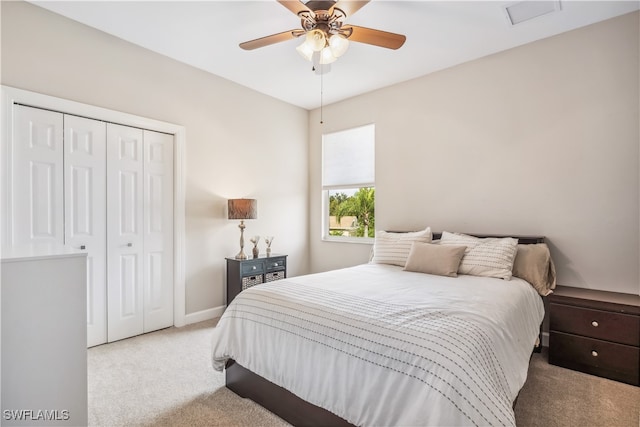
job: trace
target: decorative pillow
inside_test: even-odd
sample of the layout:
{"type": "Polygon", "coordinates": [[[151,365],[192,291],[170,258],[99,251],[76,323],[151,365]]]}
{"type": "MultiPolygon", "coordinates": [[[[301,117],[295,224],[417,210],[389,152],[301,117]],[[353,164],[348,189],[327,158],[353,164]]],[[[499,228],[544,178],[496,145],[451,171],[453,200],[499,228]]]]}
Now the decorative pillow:
{"type": "Polygon", "coordinates": [[[461,261],[467,247],[463,245],[459,246],[442,246],[437,244],[414,242],[411,247],[404,270],[408,271],[453,277],[457,277],[457,272],[461,261]]]}
{"type": "Polygon", "coordinates": [[[467,249],[458,269],[458,273],[478,276],[502,278],[506,280],[510,280],[512,276],[512,270],[514,261],[517,251],[518,240],[514,238],[478,238],[463,234],[451,233],[444,231],[440,240],[440,245],[466,245],[467,249]]]}
{"type": "Polygon", "coordinates": [[[513,275],[527,281],[543,296],[549,295],[556,286],[556,274],[555,267],[550,255],[550,252],[547,245],[543,243],[538,244],[518,245],[517,252],[513,267],[513,275]]]}
{"type": "Polygon", "coordinates": [[[373,256],[371,262],[374,263],[395,265],[404,267],[410,251],[413,242],[430,243],[432,236],[430,226],[424,230],[415,232],[400,233],[381,231],[376,231],[373,256]]]}

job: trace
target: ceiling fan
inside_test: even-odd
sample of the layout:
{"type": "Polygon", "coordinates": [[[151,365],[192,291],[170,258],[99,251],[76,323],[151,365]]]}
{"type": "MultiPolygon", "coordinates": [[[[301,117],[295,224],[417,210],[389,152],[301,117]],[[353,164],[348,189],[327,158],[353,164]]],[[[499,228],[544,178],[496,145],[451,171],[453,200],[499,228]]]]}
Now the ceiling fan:
{"type": "Polygon", "coordinates": [[[344,53],[348,46],[348,41],[358,42],[391,49],[398,49],[403,45],[406,39],[404,35],[347,24],[343,21],[368,4],[369,0],[359,1],[342,0],[338,1],[324,0],[310,0],[305,2],[298,0],[276,0],[301,19],[301,29],[295,29],[244,42],[239,45],[242,49],[251,50],[305,36],[305,42],[297,48],[298,52],[308,60],[322,64],[329,64],[344,53]]]}

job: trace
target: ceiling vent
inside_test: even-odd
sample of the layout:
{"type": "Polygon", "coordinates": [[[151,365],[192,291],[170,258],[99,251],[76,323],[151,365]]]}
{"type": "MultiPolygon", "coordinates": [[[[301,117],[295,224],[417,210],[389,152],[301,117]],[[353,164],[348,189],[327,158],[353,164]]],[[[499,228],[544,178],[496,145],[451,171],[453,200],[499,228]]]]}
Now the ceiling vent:
{"type": "Polygon", "coordinates": [[[541,16],[556,12],[561,10],[560,0],[553,1],[535,0],[531,0],[529,1],[525,1],[514,3],[504,7],[508,19],[511,25],[515,25],[541,16]]]}

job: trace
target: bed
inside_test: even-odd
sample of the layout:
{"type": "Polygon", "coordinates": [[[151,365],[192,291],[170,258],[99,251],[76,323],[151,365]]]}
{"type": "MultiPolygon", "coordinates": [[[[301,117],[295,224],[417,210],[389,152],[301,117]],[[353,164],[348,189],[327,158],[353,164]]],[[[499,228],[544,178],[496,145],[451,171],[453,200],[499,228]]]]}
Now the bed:
{"type": "MultiPolygon", "coordinates": [[[[339,270],[290,278],[253,287],[244,291],[230,304],[214,330],[212,356],[214,369],[226,371],[226,386],[241,396],[250,398],[294,425],[515,425],[513,403],[526,379],[529,357],[538,338],[544,310],[540,293],[527,281],[518,277],[508,280],[464,274],[453,277],[406,270],[400,263],[374,262],[339,270]]],[[[516,238],[519,247],[526,244],[543,244],[543,238],[516,238]]],[[[469,256],[468,250],[461,258],[469,256]]]]}

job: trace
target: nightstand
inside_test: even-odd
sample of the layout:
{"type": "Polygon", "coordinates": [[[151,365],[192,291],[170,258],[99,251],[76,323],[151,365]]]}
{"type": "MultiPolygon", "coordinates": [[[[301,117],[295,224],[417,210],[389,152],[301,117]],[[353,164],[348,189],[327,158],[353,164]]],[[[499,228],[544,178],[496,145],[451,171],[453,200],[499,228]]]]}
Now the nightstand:
{"type": "Polygon", "coordinates": [[[227,262],[227,306],[243,290],[256,285],[282,279],[286,277],[286,269],[287,255],[282,255],[281,254],[268,256],[262,255],[257,258],[250,258],[245,260],[241,260],[233,258],[226,258],[227,262]]]}
{"type": "Polygon", "coordinates": [[[549,295],[550,310],[549,363],[571,369],[638,386],[640,382],[640,296],[635,295],[561,286],[557,286],[553,294],[549,295]]]}

